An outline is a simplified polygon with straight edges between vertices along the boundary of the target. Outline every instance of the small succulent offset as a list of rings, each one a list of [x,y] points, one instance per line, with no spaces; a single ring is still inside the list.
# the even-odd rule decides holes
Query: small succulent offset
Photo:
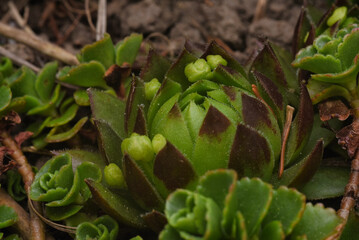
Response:
[[[357,100],[358,96],[357,89],[357,76],[359,72],[359,48],[358,44],[359,38],[359,20],[355,17],[347,17],[347,7],[343,6],[335,10],[327,21],[329,28],[314,39],[313,44],[299,51],[293,64],[293,66],[309,71],[313,73],[309,81],[308,87],[314,104],[334,96],[339,96],[343,97],[351,104],[353,108],[357,107]]]
[[[118,223],[112,218],[107,215],[105,215],[98,218],[92,222],[84,222],[80,224],[77,226],[76,235],[76,239],[81,240],[93,239],[104,240],[116,240],[117,238],[118,233],[119,229]]]
[[[236,172],[232,170],[213,170],[202,176],[194,191],[180,189],[171,194],[166,201],[165,212],[168,222],[164,230],[160,234],[158,238],[164,240],[169,239],[173,240],[178,239],[267,239],[271,240],[280,239],[302,239],[315,240],[328,239],[337,235],[338,227],[343,221],[336,215],[334,209],[325,209],[320,203],[314,206],[310,203],[306,204],[304,195],[293,189],[282,187],[275,190],[268,184],[257,178],[243,178],[238,181]]]
[[[64,153],[54,157],[45,163],[45,165],[39,170],[31,187],[30,196],[31,199],[37,201],[45,202],[45,211],[48,218],[55,221],[63,220],[72,216],[81,210],[86,202],[91,196],[90,191],[84,181],[84,179],[91,179],[96,182],[102,181],[102,172],[98,165],[91,162],[84,162],[75,167],[75,174],[73,168],[72,155]]]

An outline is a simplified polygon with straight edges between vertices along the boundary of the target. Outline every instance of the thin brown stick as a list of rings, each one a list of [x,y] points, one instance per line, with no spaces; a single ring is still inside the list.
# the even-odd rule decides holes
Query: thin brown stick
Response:
[[[344,221],[348,221],[347,220],[351,211],[355,205],[356,200],[355,202],[357,195],[358,197],[359,189],[359,150],[357,150],[357,151],[354,158],[351,163],[351,172],[348,183],[345,188],[345,192],[341,202],[341,206],[337,213]]]
[[[98,7],[98,11],[96,29],[96,39],[97,41],[103,38],[104,35],[106,31],[106,26],[107,22],[106,21],[106,17],[107,1],[105,0],[99,0]]]
[[[28,213],[13,199],[2,189],[0,189],[0,205],[4,205],[10,207],[15,210],[18,216],[18,219],[14,225],[14,227],[20,234],[23,239],[27,240],[31,236],[30,229],[30,218]]]
[[[89,6],[89,0],[85,0],[85,8],[87,20],[92,31],[95,32],[96,32],[96,28],[93,23],[91,16],[91,12]]]
[[[9,58],[14,62],[20,65],[23,65],[28,67],[34,71],[37,72],[41,71],[40,70],[40,68],[21,58],[4,48],[5,47],[0,46],[0,55],[1,55],[5,56]]]
[[[34,179],[35,174],[32,170],[31,166],[28,162],[17,143],[12,138],[7,131],[1,130],[0,136],[2,144],[10,150],[10,155],[16,162],[18,167],[18,171],[22,177],[24,183],[24,187],[29,197],[30,189],[31,185]],[[31,239],[36,240],[45,240],[45,231],[44,226],[42,222],[34,212],[30,208],[30,220],[31,218],[30,225]],[[41,209],[38,202],[37,202],[35,206],[38,210]]]
[[[289,134],[293,116],[294,110],[294,108],[288,105],[287,104],[286,111],[286,119],[285,124],[283,129],[282,144],[280,159],[279,171],[278,172],[278,176],[280,179],[282,175],[284,170],[285,155],[286,147],[287,142]]]
[[[23,19],[14,3],[11,0],[10,2],[9,0],[8,5],[11,15],[13,18],[21,28],[25,31],[30,34],[35,35],[35,34],[32,30],[27,24],[25,20]]]
[[[258,0],[255,11],[253,19],[254,20],[251,22],[255,22],[259,20],[264,17],[267,3],[267,0]]]
[[[62,48],[43,40],[36,37],[31,34],[25,32],[25,31],[14,28],[0,22],[0,35],[10,38],[29,46],[45,54],[70,65],[76,65],[79,63],[76,57],[72,54],[63,49]]]

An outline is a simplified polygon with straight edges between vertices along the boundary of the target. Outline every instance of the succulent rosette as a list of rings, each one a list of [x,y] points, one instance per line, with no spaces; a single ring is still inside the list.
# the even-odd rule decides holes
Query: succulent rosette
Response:
[[[139,228],[148,227],[159,229],[151,223],[162,222],[161,212],[164,206],[164,200],[169,193],[179,188],[193,188],[201,175],[210,170],[221,168],[230,168],[236,170],[240,177],[261,177],[277,185],[303,186],[314,174],[320,164],[324,144],[334,137],[333,133],[319,127],[320,121],[314,115],[310,98],[304,86],[299,84],[294,70],[289,63],[290,55],[267,41],[247,71],[232,57],[213,41],[203,50],[188,44],[179,57],[173,64],[153,51],[149,53],[148,60],[139,77],[133,77],[128,95],[125,101],[99,90],[93,89],[88,90],[90,99],[93,121],[98,130],[100,148],[109,165],[108,172],[118,172],[105,178],[107,186],[87,181],[96,202],[108,214],[120,221]],[[129,200],[109,189],[123,186],[132,194]],[[294,107],[294,118],[290,118],[287,105]],[[282,136],[285,131],[290,131],[284,142]],[[118,185],[110,179],[118,176]],[[130,207],[124,209],[123,204],[130,202]],[[278,170],[282,163],[282,169],[278,178]],[[113,199],[123,203],[120,207]],[[312,131],[313,123],[317,130]]]
[[[93,239],[104,240],[113,240],[117,239],[117,237],[119,229],[118,223],[112,218],[107,215],[105,215],[98,218],[92,222],[84,222],[80,224],[77,226],[76,235],[76,239],[81,240]]]
[[[65,153],[54,157],[45,163],[45,165],[39,170],[31,187],[30,194],[30,198],[35,201],[45,202],[45,210],[46,214],[51,220],[58,221],[63,220],[75,214],[82,209],[87,200],[91,197],[91,193],[84,181],[84,179],[89,178],[96,182],[101,181],[102,177],[101,169],[95,164],[91,162],[83,162],[73,169],[72,156],[69,154]]]
[[[275,190],[268,184],[257,178],[243,178],[238,181],[236,172],[232,170],[217,170],[208,172],[201,178],[194,191],[180,189],[171,194],[166,201],[165,212],[168,222],[164,230],[160,233],[159,239],[271,239],[304,239],[313,240],[328,239],[335,236],[342,221],[335,213],[334,209],[326,209],[320,204],[314,206],[310,203],[306,204],[304,195],[293,189],[282,187]]]
[[[326,21],[327,29],[314,39],[313,43],[297,53],[296,58],[292,64],[293,66],[312,72],[308,85],[309,92],[314,103],[317,103],[327,98],[335,96],[341,96],[348,100],[350,104],[357,94],[357,86],[356,81],[359,70],[359,48],[358,44],[359,38],[359,20],[355,17],[347,16],[347,7],[343,6],[335,9]]]

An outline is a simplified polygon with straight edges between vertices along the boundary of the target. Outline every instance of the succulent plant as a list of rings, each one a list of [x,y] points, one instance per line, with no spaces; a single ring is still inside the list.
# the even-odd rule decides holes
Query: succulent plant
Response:
[[[151,223],[153,217],[161,223],[164,216],[158,213],[163,210],[165,197],[177,188],[193,188],[201,175],[210,170],[221,168],[233,168],[240,176],[259,177],[272,182],[275,186],[284,185],[299,187],[304,185],[314,174],[320,163],[324,144],[334,137],[333,133],[319,127],[320,121],[314,117],[311,101],[304,85],[300,85],[292,67],[290,55],[271,43],[265,42],[264,46],[247,71],[233,58],[214,42],[211,42],[205,50],[193,49],[189,43],[172,66],[168,60],[150,50],[147,63],[139,77],[133,77],[130,90],[126,100],[119,99],[105,92],[94,89],[88,90],[90,99],[93,121],[98,130],[99,147],[107,162],[117,165],[118,179],[125,179],[125,185],[119,180],[118,185],[127,188],[138,205],[131,203],[131,211],[115,203],[114,199],[127,204],[130,200],[111,191],[111,185],[117,188],[110,178],[114,176],[105,177],[107,186],[87,181],[96,202],[110,215],[120,221],[135,227],[142,228]],[[295,107],[295,114],[285,110],[287,105]],[[285,131],[289,132],[285,141],[281,141]],[[138,216],[148,211],[143,220]],[[278,169],[281,164],[281,170],[278,178]],[[314,123],[316,130],[311,131]],[[295,115],[294,120],[288,117]]]
[[[117,237],[119,229],[118,223],[112,218],[106,215],[105,215],[98,218],[92,222],[84,222],[79,225],[78,226],[76,232],[76,239],[81,240],[94,239],[109,240],[113,240],[117,239]]]
[[[293,189],[289,189],[283,186],[277,189],[272,189],[272,186],[256,178],[251,179],[245,178],[238,180],[236,172],[232,170],[213,170],[202,176],[194,191],[179,189],[171,194],[166,201],[165,212],[168,223],[160,235],[159,239],[265,239],[311,239],[315,240],[326,239],[335,236],[342,221],[335,213],[333,209],[325,209],[320,203],[314,206],[310,203],[306,204],[304,195]]]
[[[354,206],[358,192],[357,187],[359,183],[358,178],[359,155],[358,147],[359,113],[358,109],[359,103],[358,86],[359,64],[358,60],[359,56],[358,39],[359,41],[359,21],[356,10],[358,6],[354,5],[348,10],[347,6],[338,7],[334,5],[332,7],[317,26],[312,28],[316,34],[312,34],[312,43],[309,41],[307,47],[299,51],[293,64],[293,66],[309,71],[308,88],[313,104],[319,103],[319,111],[321,120],[327,121],[333,118],[337,118],[342,121],[347,119],[352,114],[352,123],[337,131],[336,135],[339,145],[346,149],[349,157],[353,158],[351,162],[351,174],[345,189],[343,199],[338,214],[342,218],[347,221],[351,212],[354,212]],[[298,25],[303,25],[303,21]],[[346,107],[350,104],[350,108]]]
[[[80,61],[79,66],[65,67],[58,71],[58,62],[52,62],[45,65],[37,75],[29,68],[23,67],[15,71],[9,58],[1,58],[0,74],[1,72],[0,91],[1,100],[0,105],[0,117],[2,117],[11,110],[31,116],[35,115],[42,117],[28,126],[28,131],[33,133],[33,144],[37,150],[49,143],[62,142],[75,136],[88,120],[87,116],[84,116],[75,118],[80,106],[89,106],[89,100],[85,90],[81,87],[94,87],[105,89],[116,96],[115,90],[111,87],[116,87],[109,76],[120,70],[115,67],[124,64],[128,64],[127,68],[133,63],[137,55],[142,40],[142,36],[138,34],[134,34],[120,42],[115,48],[110,37],[107,33],[104,38],[94,44],[84,47],[78,57]],[[66,97],[66,93],[60,84],[72,87],[76,89],[70,97]],[[78,120],[72,126],[68,123],[74,120]],[[101,54],[96,50],[101,46]],[[56,85],[56,79],[60,83]],[[109,78],[108,83],[104,80]],[[51,130],[45,132],[49,127]],[[106,72],[111,67],[108,73]]]
[[[102,177],[101,169],[94,163],[87,161],[84,162],[75,167],[75,174],[73,169],[72,156],[69,154],[64,153],[54,157],[46,162],[36,175],[34,182],[31,186],[30,197],[32,200],[44,202],[46,203],[45,211],[48,218],[55,221],[63,220],[77,213],[91,196],[90,192],[83,179],[91,179],[96,182],[101,181]]]

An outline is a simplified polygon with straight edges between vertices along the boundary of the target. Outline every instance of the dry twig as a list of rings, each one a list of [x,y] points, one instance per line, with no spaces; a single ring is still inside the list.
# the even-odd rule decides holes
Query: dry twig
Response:
[[[77,59],[74,55],[70,53],[58,46],[46,41],[42,40],[31,34],[25,32],[25,31],[14,28],[0,22],[0,34],[6,37],[11,38],[15,40],[31,47],[45,54],[65,63],[71,65],[75,65],[79,63]]]
[[[106,23],[107,25],[106,19],[107,15],[106,17],[107,1],[105,0],[99,0],[98,9],[97,21],[96,30],[96,39],[97,41],[101,39],[104,35],[106,31]]]
[[[258,0],[255,11],[253,19],[253,22],[255,22],[264,17],[267,4],[267,0]]]
[[[25,31],[30,34],[35,35],[35,34],[32,30],[27,24],[27,23],[21,16],[17,8],[13,2],[11,1],[7,3],[9,4],[8,5],[11,15],[20,27]]]
[[[34,179],[35,174],[32,170],[31,166],[22,152],[19,145],[16,143],[7,131],[1,130],[0,136],[2,144],[10,150],[10,155],[16,162],[18,167],[18,171],[22,177],[24,184],[25,191],[27,192],[27,195],[29,195],[31,185]],[[45,231],[44,226],[42,222],[38,216],[30,209],[30,225],[31,239],[41,240],[45,240]],[[40,204],[37,202],[35,202],[37,210],[41,209]]]
[[[41,71],[39,70],[41,69],[31,63],[21,58],[4,48],[5,47],[0,46],[0,55],[1,55],[5,56],[9,58],[16,63],[20,65],[23,65],[28,67],[34,71],[37,72]]]

